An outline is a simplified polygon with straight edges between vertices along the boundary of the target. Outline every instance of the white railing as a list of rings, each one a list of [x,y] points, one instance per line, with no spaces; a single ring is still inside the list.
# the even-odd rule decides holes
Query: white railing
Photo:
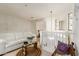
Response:
[[[58,43],[58,39],[60,41],[68,44],[68,32],[63,32],[65,31],[61,32],[54,32],[50,33],[52,32],[46,32],[44,31],[40,33],[40,42],[43,49],[49,51],[50,53],[53,49],[54,50]],[[52,40],[49,39],[52,38]]]

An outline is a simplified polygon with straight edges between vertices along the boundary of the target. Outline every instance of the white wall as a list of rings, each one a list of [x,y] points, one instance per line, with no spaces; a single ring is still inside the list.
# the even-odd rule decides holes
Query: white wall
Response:
[[[48,18],[45,19],[46,20],[46,31],[51,31],[52,30],[52,31],[55,31],[55,19],[53,17],[52,22],[51,22],[51,18],[48,17]],[[52,29],[51,29],[51,26],[52,26]],[[53,23],[51,24],[51,23]]]
[[[46,29],[46,24],[44,19],[42,19],[37,21],[36,22],[36,30],[45,31]]]
[[[74,28],[73,26],[74,30],[73,33],[74,31],[74,39],[76,46],[76,51],[78,56],[79,54],[79,26],[78,28],[79,24],[79,4],[76,4],[75,7],[75,15],[74,24]]]
[[[64,30],[67,31],[68,29],[68,13],[71,13],[71,11],[73,15],[74,13],[74,8],[73,8],[71,9],[70,9],[66,12],[62,12],[62,14],[58,15],[56,15],[52,16],[52,31],[55,31],[55,20],[62,21],[64,22],[63,25]],[[40,29],[48,31],[51,31],[51,17],[47,16],[49,17],[46,17],[43,19],[39,21],[36,21],[36,29]]]
[[[33,27],[34,27],[33,23],[32,22],[25,19],[23,19],[18,17],[6,15],[0,15],[0,32],[35,32]]]

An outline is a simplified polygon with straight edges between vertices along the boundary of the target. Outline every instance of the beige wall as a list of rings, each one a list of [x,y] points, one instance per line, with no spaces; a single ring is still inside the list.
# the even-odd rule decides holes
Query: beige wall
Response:
[[[37,21],[36,22],[36,32],[37,30],[44,31],[46,30],[46,24],[44,20],[42,19]]]
[[[0,15],[0,32],[35,32],[34,27],[34,23],[31,22],[31,21],[17,17],[13,16],[4,15]]]

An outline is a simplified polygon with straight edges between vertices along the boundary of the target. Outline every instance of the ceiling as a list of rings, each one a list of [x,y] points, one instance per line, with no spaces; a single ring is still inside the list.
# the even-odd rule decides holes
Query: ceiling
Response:
[[[49,16],[50,14],[51,9],[53,11],[53,15],[54,17],[58,17],[59,16],[67,13],[72,11],[74,7],[74,4],[70,4],[72,3],[68,4],[68,3],[63,4],[59,3],[61,4],[57,3],[58,4],[54,3],[25,3],[27,4],[23,3],[25,4],[21,3],[15,3],[17,4],[8,3],[10,4],[7,3],[5,4],[0,4],[0,14],[11,15],[23,18],[29,20],[35,20],[44,18]]]

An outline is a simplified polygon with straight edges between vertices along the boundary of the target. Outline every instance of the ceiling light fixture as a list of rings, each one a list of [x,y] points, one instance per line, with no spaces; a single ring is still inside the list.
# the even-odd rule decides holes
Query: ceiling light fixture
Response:
[[[32,19],[36,17],[31,17]]]
[[[50,11],[51,17],[51,36],[49,38],[50,40],[54,40],[54,37],[52,35],[52,10]]]
[[[24,6],[27,7],[29,5],[25,4]]]

